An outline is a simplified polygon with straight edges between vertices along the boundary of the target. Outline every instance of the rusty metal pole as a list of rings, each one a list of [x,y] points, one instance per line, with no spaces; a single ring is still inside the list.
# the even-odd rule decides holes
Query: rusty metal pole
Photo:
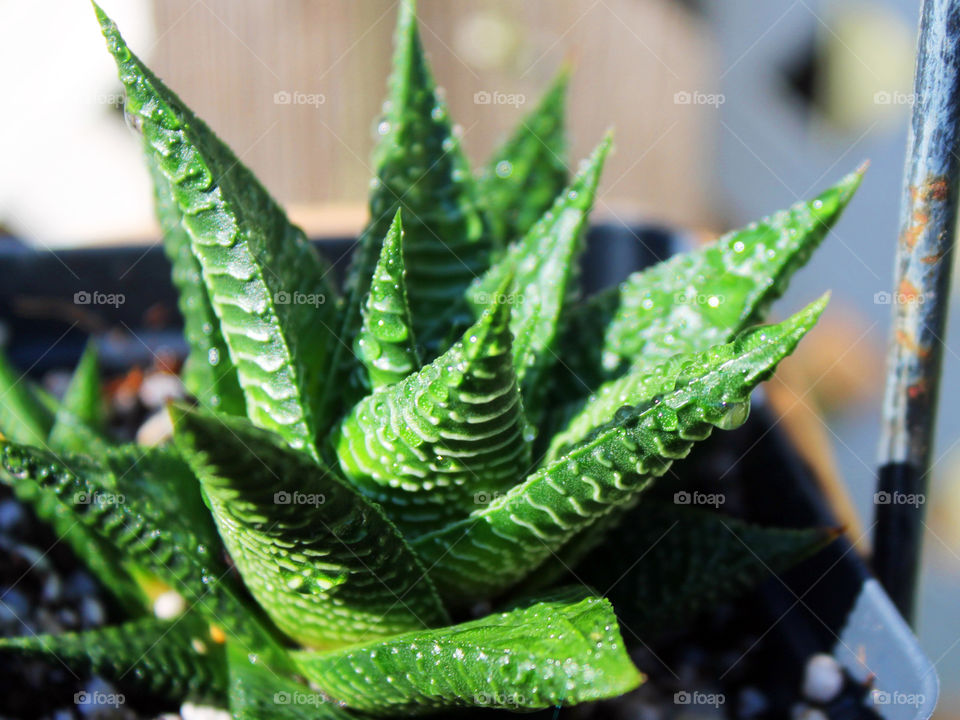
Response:
[[[960,2],[954,0],[922,0],[912,119],[908,143],[896,260],[892,334],[888,354],[888,373],[884,404],[874,539],[874,566],[876,574],[908,622],[912,622],[933,434],[935,424],[957,213],[958,174],[960,167]]]

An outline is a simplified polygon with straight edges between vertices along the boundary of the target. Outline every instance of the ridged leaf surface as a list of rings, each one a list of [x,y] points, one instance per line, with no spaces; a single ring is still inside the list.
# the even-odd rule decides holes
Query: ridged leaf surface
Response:
[[[570,69],[564,67],[535,108],[523,118],[511,135],[491,156],[479,180],[479,195],[488,214],[494,236],[501,245],[523,237],[552,205],[567,183],[567,142],[564,116]]]
[[[589,596],[581,589],[466,623],[432,631],[409,633],[378,642],[327,653],[299,653],[296,657],[305,675],[338,702],[378,716],[395,717],[400,713],[458,706],[497,707],[516,710],[563,706],[620,695],[638,686],[643,678],[627,657],[612,606],[604,599]]]
[[[164,251],[171,265],[171,278],[178,295],[178,307],[184,322],[183,333],[188,345],[188,353],[181,374],[185,389],[205,406],[227,414],[245,415],[245,403],[236,368],[233,363],[202,275],[202,267],[193,252],[190,236],[182,224],[183,215],[174,195],[170,181],[158,167],[148,150],[146,154],[154,189],[155,212],[162,231]]]
[[[850,174],[819,196],[722,236],[715,242],[693,252],[682,253],[629,277],[618,289],[599,299],[579,323],[573,323],[565,336],[563,357],[576,379],[568,382],[573,388],[585,383],[595,390],[597,381],[614,378],[635,363],[648,368],[675,354],[700,350],[728,340],[749,325],[763,319],[769,305],[781,295],[793,274],[805,264],[838,219],[862,180],[862,170]]]
[[[382,243],[380,255],[362,313],[362,327],[355,344],[355,353],[362,363],[367,386],[374,390],[398,382],[421,367],[407,295],[403,253],[401,215],[399,209]]]
[[[567,188],[560,193],[553,204],[520,241],[511,246],[506,256],[471,287],[471,297],[476,307],[486,307],[492,300],[511,304],[510,328],[514,336],[526,338],[528,342],[515,344],[514,365],[522,385],[526,408],[532,424],[538,425],[541,396],[546,389],[543,383],[558,357],[556,343],[563,313],[576,295],[576,267],[583,244],[582,240],[605,159],[611,146],[611,138],[608,134]],[[513,282],[502,298],[492,297],[507,274],[513,274]]]
[[[825,305],[825,297],[783,323],[746,332],[733,342],[687,358],[684,371],[676,376],[675,387],[652,402],[622,408],[610,422],[595,431],[567,453],[528,477],[526,481],[464,520],[415,540],[414,546],[425,561],[443,597],[455,602],[494,593],[515,583],[582,530],[644,490],[653,478],[663,474],[674,460],[686,456],[694,441],[706,438],[714,427],[732,428],[746,419],[751,389],[768,376],[813,325]]]
[[[329,700],[320,692],[298,683],[284,675],[279,675],[261,663],[251,659],[247,653],[232,646],[227,648],[227,657],[229,673],[229,708],[233,720],[331,720],[348,719],[355,716]]]
[[[399,11],[393,66],[385,114],[378,127],[380,138],[375,152],[376,176],[370,198],[370,223],[361,238],[351,274],[353,304],[358,308],[364,298],[376,263],[380,241],[384,237],[397,210],[402,209],[405,233],[404,248],[410,302],[416,338],[431,350],[445,337],[451,325],[470,324],[464,293],[469,284],[486,270],[490,262],[491,242],[475,198],[474,181],[452,125],[443,99],[439,96],[421,44],[413,0],[401,0]],[[350,329],[358,322],[351,317],[359,312],[349,311],[346,336],[351,337]]]
[[[622,518],[603,544],[577,564],[576,571],[582,582],[590,583],[609,597],[628,626],[643,637],[680,626],[698,613],[735,598],[775,574],[785,571],[835,538],[837,532],[818,528],[794,529],[763,527],[699,508],[646,498]]]
[[[146,570],[172,587],[228,635],[253,651],[269,653],[272,662],[285,662],[285,653],[279,650],[274,635],[244,597],[220,555],[221,545],[204,542],[191,525],[190,519],[138,495],[134,482],[126,478],[121,490],[110,463],[81,456],[55,455],[44,450],[3,442],[0,446],[0,462],[6,482],[31,483],[53,495],[72,511],[74,519],[106,541],[128,561]],[[112,462],[123,462],[123,458],[115,458]]]
[[[477,504],[512,486],[529,466],[529,451],[520,393],[513,366],[509,325],[510,305],[495,302],[451,349],[415,374],[362,400],[345,418],[334,441],[341,468],[350,481],[388,513],[408,536],[441,527],[453,518],[466,516]],[[503,293],[511,279],[507,277],[498,292]]]
[[[319,647],[332,647],[448,622],[447,616],[423,567],[384,513],[334,475],[300,453],[293,452],[270,435],[237,418],[215,418],[178,408],[175,412],[175,440],[203,484],[222,537],[248,588],[278,626],[298,642]]]
[[[336,296],[326,277],[327,269],[299,229],[290,224],[283,212],[236,156],[126,47],[114,24],[97,8],[102,30],[126,91],[126,111],[144,135],[145,145],[160,172],[168,179],[188,235],[245,396],[247,414],[255,424],[278,433],[292,446],[315,456],[317,437],[330,420],[330,397],[321,391],[337,340],[331,327]]]
[[[135,686],[143,692],[177,701],[187,698],[224,699],[226,692],[226,669],[222,646],[211,639],[208,624],[194,614],[170,621],[147,618],[118,625],[59,635],[36,635],[0,639],[0,653],[12,653],[21,658],[34,657],[48,660],[55,666],[64,665],[102,676],[116,683]]]

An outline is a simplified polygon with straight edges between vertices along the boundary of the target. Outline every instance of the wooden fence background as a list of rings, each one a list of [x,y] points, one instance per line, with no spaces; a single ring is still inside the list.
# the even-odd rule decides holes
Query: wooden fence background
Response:
[[[534,103],[565,57],[575,61],[569,114],[574,162],[587,154],[608,126],[615,126],[617,149],[607,168],[597,214],[631,220],[641,216],[690,226],[708,223],[704,170],[710,166],[708,131],[715,118],[712,108],[674,103],[675,92],[710,91],[711,64],[707,33],[692,13],[673,0],[492,0],[470,3],[421,0],[418,7],[424,41],[455,118],[463,127],[465,148],[478,163]],[[361,223],[376,118],[385,92],[397,0],[279,0],[268,4],[251,0],[165,0],[155,4],[156,42],[146,55],[164,79],[221,134],[312,232],[347,229]],[[526,96],[524,105],[475,104],[474,94],[483,91]],[[281,92],[323,95],[323,104],[276,104],[273,96]]]

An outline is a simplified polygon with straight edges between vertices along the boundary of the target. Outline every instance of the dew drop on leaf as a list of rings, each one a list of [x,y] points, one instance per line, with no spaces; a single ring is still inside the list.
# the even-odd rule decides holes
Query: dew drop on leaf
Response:
[[[719,429],[726,430],[735,429],[744,423],[749,413],[750,406],[749,401],[735,403],[731,403],[721,410],[723,414],[715,424]]]
[[[500,160],[495,167],[495,172],[498,178],[507,178],[511,176],[513,172],[513,166],[511,162],[507,160]]]

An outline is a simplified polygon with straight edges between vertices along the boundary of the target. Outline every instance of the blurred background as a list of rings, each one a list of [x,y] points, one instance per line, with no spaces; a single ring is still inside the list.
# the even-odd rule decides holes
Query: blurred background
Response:
[[[616,130],[616,153],[608,164],[595,217],[617,223],[641,222],[677,226],[705,238],[813,195],[868,159],[872,164],[854,204],[777,309],[782,315],[830,288],[834,298],[824,322],[768,390],[772,400],[825,476],[842,479],[860,519],[849,528],[863,550],[872,520],[875,460],[893,262],[919,0],[787,0],[702,2],[670,0],[557,0],[533,2],[419,0],[423,37],[470,156],[478,164],[530,108],[565,59],[574,63],[569,112],[573,161],[583,157],[611,124]],[[279,0],[267,4],[248,0],[103,0],[132,46],[233,148],[312,236],[353,234],[363,225],[372,146],[388,68],[395,1]],[[29,3],[1,0],[0,65],[6,68],[0,106],[7,130],[0,135],[0,235],[40,248],[157,242],[149,186],[136,143],[125,127],[119,83],[87,3],[68,0]],[[940,717],[960,716],[960,407],[953,400],[960,390],[960,316],[954,311],[948,336],[939,431],[928,511],[919,634],[944,683]]]

